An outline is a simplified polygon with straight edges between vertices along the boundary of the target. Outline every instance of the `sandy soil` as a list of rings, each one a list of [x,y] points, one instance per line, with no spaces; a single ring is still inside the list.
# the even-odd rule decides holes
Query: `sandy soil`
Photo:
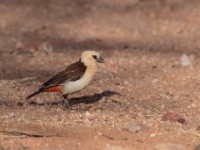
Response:
[[[19,149],[56,150],[60,149],[73,150],[81,149],[110,150],[188,150],[193,150],[200,142],[200,64],[200,19],[200,2],[196,0],[88,0],[60,0],[56,2],[52,0],[36,0],[32,1],[22,0],[14,0],[10,1],[0,0],[0,90],[0,149]],[[79,59],[81,52],[89,49],[101,51],[107,63],[98,65],[98,73],[93,82],[87,89],[71,96],[72,102],[72,110],[63,110],[62,97],[55,93],[45,93],[33,98],[31,103],[25,102],[25,98],[43,82],[69,64]],[[183,124],[178,122],[162,121],[162,116],[166,113],[171,111],[181,115],[187,121]],[[136,134],[130,130],[137,128],[130,124],[136,121],[149,128],[139,129]],[[188,58],[181,61],[184,53]],[[184,66],[184,62],[189,60],[188,66]]]

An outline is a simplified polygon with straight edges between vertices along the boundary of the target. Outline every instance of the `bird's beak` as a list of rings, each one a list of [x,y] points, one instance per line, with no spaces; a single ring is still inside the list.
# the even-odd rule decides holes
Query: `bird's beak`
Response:
[[[103,58],[103,57],[100,56],[97,60],[98,63],[104,63],[105,62]]]

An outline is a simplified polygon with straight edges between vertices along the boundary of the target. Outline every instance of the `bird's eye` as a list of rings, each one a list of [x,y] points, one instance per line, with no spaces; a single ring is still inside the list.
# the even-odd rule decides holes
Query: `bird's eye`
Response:
[[[94,54],[93,57],[96,61],[97,57],[96,54],[95,56]]]

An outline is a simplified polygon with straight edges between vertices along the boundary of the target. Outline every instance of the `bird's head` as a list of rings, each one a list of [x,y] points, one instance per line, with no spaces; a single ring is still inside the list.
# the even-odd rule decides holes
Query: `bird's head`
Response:
[[[98,52],[94,51],[84,51],[81,56],[81,61],[86,65],[90,65],[98,63],[104,63],[104,59],[103,58]]]

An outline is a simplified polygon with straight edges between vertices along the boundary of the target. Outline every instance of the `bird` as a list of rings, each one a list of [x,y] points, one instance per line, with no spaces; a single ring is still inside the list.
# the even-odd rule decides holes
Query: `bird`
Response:
[[[82,52],[80,59],[66,67],[67,68],[63,70],[45,82],[40,86],[38,90],[33,93],[26,98],[28,100],[33,97],[41,93],[46,92],[60,92],[64,99],[64,107],[67,108],[71,108],[70,103],[70,101],[67,96],[78,92],[84,89],[90,84],[94,77],[96,73],[97,69],[97,63],[105,63],[104,59],[99,53],[95,51],[89,50],[90,51],[86,51]]]

